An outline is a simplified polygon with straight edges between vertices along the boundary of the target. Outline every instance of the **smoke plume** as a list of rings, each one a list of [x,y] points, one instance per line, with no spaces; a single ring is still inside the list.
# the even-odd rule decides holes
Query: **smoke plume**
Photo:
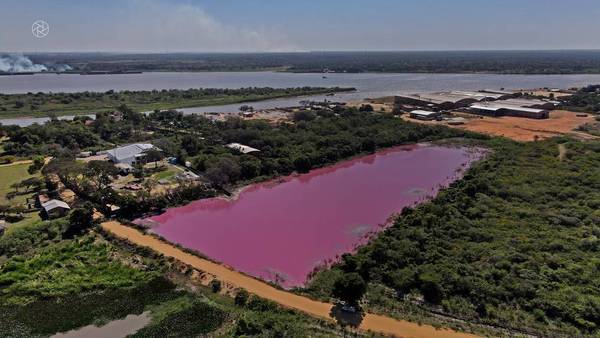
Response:
[[[48,67],[42,64],[35,64],[27,57],[21,54],[8,54],[10,55],[0,56],[0,71],[5,72],[36,72],[47,71]]]
[[[0,55],[0,72],[20,73],[21,72],[42,72],[46,71],[61,72],[69,71],[73,69],[70,65],[64,64],[37,64],[33,62],[27,57],[22,54],[9,54],[5,55]]]

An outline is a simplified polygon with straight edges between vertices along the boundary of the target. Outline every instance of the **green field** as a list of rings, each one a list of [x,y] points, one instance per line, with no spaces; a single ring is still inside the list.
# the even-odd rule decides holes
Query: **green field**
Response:
[[[29,195],[19,195],[11,199],[7,199],[7,194],[12,191],[14,191],[10,186],[15,183],[17,183],[34,176],[29,174],[27,170],[30,164],[26,163],[24,164],[20,164],[8,165],[0,166],[0,204],[7,204],[16,205],[24,203],[26,199]]]

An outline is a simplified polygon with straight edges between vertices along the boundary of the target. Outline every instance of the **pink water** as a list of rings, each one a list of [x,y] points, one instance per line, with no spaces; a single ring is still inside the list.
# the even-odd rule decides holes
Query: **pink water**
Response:
[[[160,215],[137,221],[154,225],[153,231],[168,240],[194,250],[245,273],[289,287],[302,286],[315,268],[328,264],[367,241],[369,237],[382,229],[392,215],[401,211],[404,207],[414,205],[434,196],[440,188],[459,178],[470,163],[481,156],[481,152],[466,148],[417,145],[399,147],[313,171],[309,173],[251,186],[245,189],[233,200],[218,198],[200,200],[185,206],[171,209]]]

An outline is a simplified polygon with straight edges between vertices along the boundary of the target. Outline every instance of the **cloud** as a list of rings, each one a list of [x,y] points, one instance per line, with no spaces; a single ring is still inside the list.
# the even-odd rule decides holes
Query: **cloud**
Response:
[[[167,0],[125,0],[112,5],[107,4],[107,8],[91,13],[82,12],[72,9],[67,12],[46,14],[52,30],[46,38],[37,40],[31,37],[31,33],[22,22],[29,22],[30,18],[25,15],[19,20],[7,17],[13,24],[0,25],[1,30],[14,30],[16,34],[0,37],[0,48],[5,50],[24,51],[93,51],[168,52],[209,52],[294,51],[299,50],[284,34],[259,25],[255,26],[239,25],[233,22],[223,22],[208,13],[199,6],[187,3],[174,3]]]
[[[264,28],[246,27],[241,27],[231,23],[222,22],[211,16],[200,7],[188,4],[176,4],[157,1],[134,1],[130,11],[121,16],[119,21],[115,22],[113,27],[118,28],[118,39],[120,44],[119,49],[130,48],[139,50],[186,51],[279,51],[296,50],[295,46],[288,42],[287,38],[281,34]]]

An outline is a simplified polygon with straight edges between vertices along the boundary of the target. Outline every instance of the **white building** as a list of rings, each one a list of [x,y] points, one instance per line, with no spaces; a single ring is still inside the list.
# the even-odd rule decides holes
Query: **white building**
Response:
[[[125,164],[132,165],[138,163],[145,155],[145,151],[155,148],[152,144],[146,143],[136,143],[105,151],[109,159],[116,164]]]
[[[256,152],[260,152],[260,150],[255,148],[254,148],[244,145],[237,143],[232,143],[227,145],[228,148],[236,150],[244,154],[246,154]]]

